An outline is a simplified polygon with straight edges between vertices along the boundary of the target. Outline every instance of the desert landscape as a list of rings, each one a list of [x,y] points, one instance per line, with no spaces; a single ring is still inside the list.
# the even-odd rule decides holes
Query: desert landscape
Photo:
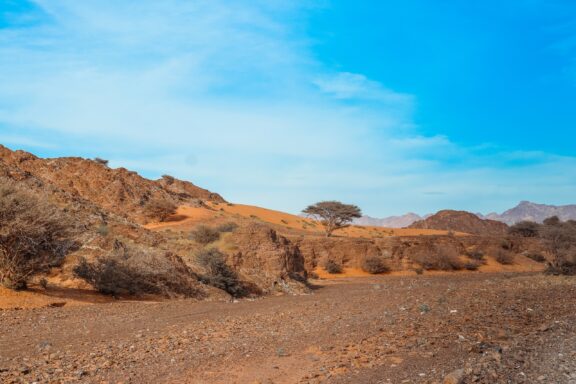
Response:
[[[420,0],[0,0],[0,384],[576,384],[576,0],[470,1]]]
[[[125,169],[112,169],[102,159],[63,158],[43,159],[26,152],[0,147],[0,158],[3,271],[0,298],[1,335],[0,376],[5,383],[160,383],[560,383],[576,381],[575,286],[573,256],[574,237],[551,243],[545,231],[574,228],[574,224],[553,217],[542,224],[524,221],[511,226],[461,211],[442,211],[406,228],[343,226],[328,236],[321,221],[259,207],[230,203],[219,195],[167,175],[153,182]],[[59,216],[56,224],[40,210]],[[15,244],[29,253],[10,252]],[[18,214],[23,207],[34,215]]]

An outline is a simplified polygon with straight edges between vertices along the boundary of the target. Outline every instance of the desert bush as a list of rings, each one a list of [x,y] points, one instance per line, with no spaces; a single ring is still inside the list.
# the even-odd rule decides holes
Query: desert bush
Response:
[[[230,222],[219,225],[216,229],[217,231],[221,233],[225,233],[234,232],[238,227],[239,226],[235,223],[233,222]]]
[[[164,253],[151,249],[135,246],[130,246],[117,242],[115,248],[105,255],[96,258],[93,262],[89,262],[85,258],[81,258],[78,264],[73,270],[75,277],[85,280],[101,293],[114,296],[125,295],[156,294],[171,297],[176,296],[195,297],[199,296],[195,276],[185,265],[179,257],[171,253]]]
[[[512,253],[507,251],[503,249],[499,249],[496,253],[495,258],[497,262],[503,265],[512,265],[514,262],[514,257]]]
[[[540,225],[534,222],[528,221],[523,221],[513,225],[509,228],[508,233],[513,236],[528,237],[526,238],[536,237],[539,235]]]
[[[385,273],[390,271],[390,269],[386,263],[379,257],[372,256],[364,259],[362,265],[362,269],[366,272],[373,274],[378,274]]]
[[[38,273],[45,272],[51,267],[60,265],[66,255],[77,247],[77,243],[73,240],[77,227],[72,217],[60,208],[47,202],[47,197],[34,195],[8,180],[0,179],[0,284],[11,289],[26,289],[29,278]]]
[[[101,236],[105,237],[108,236],[109,232],[109,227],[105,224],[100,224],[97,229],[97,233]]]
[[[203,225],[198,225],[195,229],[190,232],[190,238],[200,244],[205,245],[209,244],[216,241],[220,239],[220,232],[213,228]]]
[[[474,260],[464,263],[464,269],[471,271],[475,271],[479,269],[479,267],[484,263],[479,262],[475,260]]]
[[[162,174],[162,179],[164,179],[166,183],[166,184],[170,185],[174,183],[175,182],[175,178],[174,177],[170,175],[164,174],[163,176]]]
[[[483,251],[478,250],[474,250],[466,253],[466,256],[471,259],[477,261],[483,261],[485,260]]]
[[[544,226],[541,231],[541,236],[548,251],[553,257],[549,265],[548,270],[550,273],[571,275],[576,274],[576,227],[570,223],[557,222],[556,220],[551,220],[552,223]]]
[[[208,272],[200,278],[205,283],[223,290],[235,297],[241,297],[247,295],[248,291],[237,275],[226,263],[226,258],[224,254],[217,249],[211,248],[213,249],[202,249],[196,256],[196,262]]]
[[[544,220],[543,223],[546,226],[553,226],[560,225],[561,223],[561,221],[558,216],[553,216]]]
[[[108,166],[109,162],[108,160],[103,159],[99,157],[94,158],[94,161],[99,164],[106,166]]]
[[[339,274],[343,272],[343,269],[341,264],[339,264],[332,260],[328,260],[325,264],[324,267],[327,272],[331,274]]]
[[[502,239],[501,242],[501,248],[505,250],[512,250],[513,246],[513,244],[511,240],[509,239]]]
[[[144,207],[143,213],[148,219],[155,220],[162,222],[175,213],[177,209],[176,205],[168,201],[158,199],[149,201]]]
[[[411,254],[410,259],[421,266],[425,270],[441,270],[445,271],[460,270],[464,268],[464,263],[461,262],[455,249],[449,248],[443,249],[437,246],[431,245]]]
[[[544,263],[546,260],[546,258],[541,253],[537,252],[529,252],[525,254],[525,256],[535,261],[540,263]]]

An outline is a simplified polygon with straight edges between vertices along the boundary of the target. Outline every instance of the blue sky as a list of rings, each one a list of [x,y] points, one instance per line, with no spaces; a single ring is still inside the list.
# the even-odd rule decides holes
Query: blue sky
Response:
[[[555,204],[576,204],[576,2],[531,0],[467,2],[443,0],[406,0],[401,2],[325,0],[296,1],[90,0],[4,0],[0,5],[0,143],[44,156],[99,156],[152,178],[169,173],[220,193],[232,201],[297,212],[310,203],[329,198],[357,204],[370,216],[383,216],[408,212],[426,213],[446,208],[484,212],[501,211],[523,200]]]

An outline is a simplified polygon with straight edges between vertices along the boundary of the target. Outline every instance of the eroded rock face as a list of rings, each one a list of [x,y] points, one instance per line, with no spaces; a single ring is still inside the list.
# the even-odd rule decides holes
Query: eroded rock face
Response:
[[[230,263],[234,269],[238,271],[241,276],[257,285],[264,293],[276,290],[285,291],[299,290],[303,289],[307,274],[304,263],[304,258],[298,247],[283,236],[278,235],[276,231],[264,225],[258,224],[250,224],[239,228],[231,235],[230,240],[238,248],[230,258]]]

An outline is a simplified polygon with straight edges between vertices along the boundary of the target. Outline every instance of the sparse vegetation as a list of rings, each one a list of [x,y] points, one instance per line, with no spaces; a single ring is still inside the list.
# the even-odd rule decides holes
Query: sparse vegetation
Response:
[[[343,270],[342,265],[332,260],[328,260],[325,264],[324,267],[326,271],[327,272],[331,274],[339,274],[343,272]]]
[[[303,213],[322,223],[325,228],[326,237],[330,237],[335,230],[348,227],[354,218],[360,218],[362,214],[360,208],[354,205],[343,204],[343,203],[336,201],[323,201],[309,206],[303,210]]]
[[[482,251],[478,250],[474,250],[466,253],[467,257],[475,261],[485,261],[484,253]]]
[[[442,248],[432,243],[428,243],[423,247],[410,253],[410,259],[421,266],[425,270],[436,270],[449,271],[460,270],[464,268],[464,263],[460,261],[457,251],[451,248]]]
[[[178,256],[171,253],[163,254],[154,250],[134,246],[130,246],[117,242],[114,250],[103,256],[97,258],[91,263],[83,257],[73,271],[75,276],[86,281],[102,294],[117,296],[122,295],[156,294],[169,297],[178,296],[195,297],[199,295],[194,276]]]
[[[195,229],[190,232],[190,238],[200,244],[205,245],[212,243],[220,239],[220,232],[216,229],[209,227],[205,225],[198,225]]]
[[[528,221],[523,221],[513,225],[509,229],[509,235],[524,237],[529,238],[538,237],[540,225],[534,222]]]
[[[35,274],[47,271],[51,267],[60,265],[66,255],[78,246],[73,239],[76,232],[76,225],[72,217],[56,206],[48,203],[46,197],[38,197],[9,181],[4,179],[0,179],[0,284],[10,289],[26,289],[29,279]]]
[[[99,157],[94,158],[94,161],[99,164],[106,166],[108,166],[109,162],[108,160],[103,159]]]
[[[109,227],[105,224],[103,223],[99,225],[97,229],[97,233],[101,236],[105,237],[108,236],[109,232]]]
[[[546,262],[546,260],[545,256],[538,252],[528,252],[524,255],[527,257],[537,262],[542,263]]]
[[[167,183],[165,184],[171,185],[175,182],[175,178],[174,177],[170,175],[164,174],[163,176],[162,174],[162,179]]]
[[[241,297],[249,294],[246,288],[239,279],[237,275],[226,263],[226,258],[224,254],[217,249],[211,248],[213,249],[202,249],[196,256],[196,261],[200,266],[206,270],[206,274],[200,278],[205,283],[223,290],[235,297]]]
[[[373,274],[379,274],[386,273],[390,271],[389,267],[381,257],[372,256],[364,259],[362,265],[362,269],[366,272]]]
[[[219,225],[216,229],[217,231],[221,233],[228,233],[233,232],[238,228],[238,224],[237,224],[233,222],[230,222]]]
[[[464,269],[471,271],[475,271],[479,269],[479,268],[483,263],[474,260],[472,261],[471,261],[464,263]]]
[[[499,249],[498,251],[497,249],[495,256],[495,260],[499,263],[503,265],[510,265],[514,264],[514,255],[510,252],[504,249]]]
[[[152,200],[147,203],[144,208],[144,213],[147,218],[152,220],[156,220],[162,222],[172,215],[176,213],[177,208],[175,204],[165,200],[155,199],[157,200]]]

